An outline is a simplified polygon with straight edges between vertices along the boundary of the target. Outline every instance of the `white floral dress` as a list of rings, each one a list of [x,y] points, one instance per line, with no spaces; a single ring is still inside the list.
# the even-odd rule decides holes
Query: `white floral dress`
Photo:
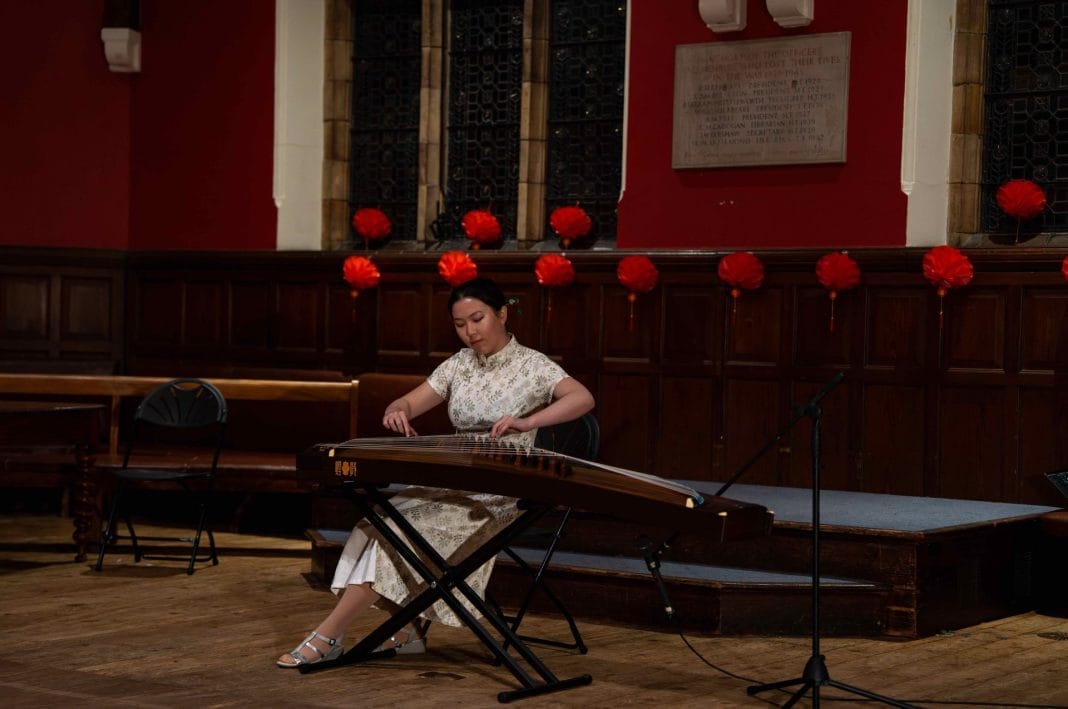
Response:
[[[556,384],[568,376],[562,368],[542,353],[520,345],[512,335],[507,346],[487,358],[466,347],[438,366],[426,381],[447,402],[450,419],[458,431],[486,431],[503,415],[524,416],[550,403]],[[412,486],[392,498],[392,503],[432,546],[450,563],[457,563],[518,516],[514,498],[497,495]],[[362,521],[351,533],[340,558],[331,586],[336,594],[349,585],[372,582],[375,592],[401,606],[425,590],[425,584],[388,544],[380,543],[374,530]],[[462,625],[458,617],[440,600],[423,613],[423,617],[453,626]],[[493,565],[492,559],[465,579],[479,595],[483,596]],[[536,430],[508,437],[512,441],[525,445],[533,444]],[[478,614],[460,593],[455,594],[477,618]]]

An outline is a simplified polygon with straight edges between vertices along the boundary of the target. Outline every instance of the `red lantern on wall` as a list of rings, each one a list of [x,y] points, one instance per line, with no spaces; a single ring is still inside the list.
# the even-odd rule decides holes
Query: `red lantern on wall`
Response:
[[[974,272],[973,267],[968,257],[955,247],[945,245],[935,247],[926,253],[923,260],[923,275],[932,285],[936,286],[939,299],[939,327],[941,331],[944,321],[944,299],[948,290],[966,285],[972,280]]]
[[[500,239],[501,233],[501,227],[497,218],[487,210],[476,209],[467,212],[461,220],[461,225],[465,233],[472,243],[472,248],[477,250],[482,246],[486,246],[494,243]]]
[[[437,263],[438,272],[447,283],[454,288],[477,277],[478,273],[476,264],[467,254],[461,251],[450,251],[442,254]]]
[[[732,324],[736,315],[737,302],[742,290],[757,290],[764,282],[764,272],[763,265],[759,258],[750,252],[735,252],[726,255],[720,259],[717,269],[719,278],[731,286],[732,308]]]
[[[1021,222],[1033,218],[1042,212],[1046,206],[1046,196],[1042,189],[1034,182],[1024,179],[1014,179],[1006,182],[999,187],[996,193],[996,200],[999,207],[1005,214],[1017,220],[1017,225],[1015,241],[1019,240]]]
[[[549,253],[541,256],[536,260],[534,270],[535,276],[539,284],[550,289],[569,285],[574,282],[575,274],[573,264],[563,254]],[[547,293],[546,304],[546,324],[550,323],[552,310],[552,295],[551,290]]]
[[[860,281],[860,270],[855,260],[843,252],[833,252],[824,255],[817,262],[815,271],[819,282],[828,290],[831,307],[829,330],[833,333],[835,322],[835,302],[838,296],[839,292],[856,287]]]
[[[352,320],[355,321],[355,301],[361,291],[376,287],[380,281],[380,272],[373,262],[368,257],[352,255],[346,258],[343,264],[343,275],[350,288],[350,295],[353,301]]]
[[[385,239],[391,233],[392,225],[388,217],[382,210],[375,208],[362,208],[353,213],[352,224],[355,231],[364,241],[366,247],[370,241]]]
[[[1067,282],[1068,280],[1068,256],[1066,256],[1062,263],[1062,275]]]
[[[655,266],[649,258],[643,255],[625,256],[619,262],[617,268],[617,278],[622,285],[628,289],[629,314],[628,323],[628,330],[634,332],[634,307],[639,293],[645,293],[651,291],[656,285],[658,281],[658,272]]]
[[[567,248],[573,240],[582,238],[589,234],[592,228],[592,222],[586,211],[577,206],[564,206],[554,209],[550,216],[550,226],[561,239],[563,247]]]
[[[354,255],[346,258],[343,264],[343,274],[345,279],[351,287],[351,296],[354,300],[361,291],[376,287],[380,280],[380,272],[373,262],[367,257]]]

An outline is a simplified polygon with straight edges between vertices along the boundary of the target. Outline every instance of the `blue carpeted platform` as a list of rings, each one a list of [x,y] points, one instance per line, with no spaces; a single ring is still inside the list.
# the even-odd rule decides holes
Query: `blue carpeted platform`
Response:
[[[1046,506],[953,499],[823,490],[820,499],[821,527],[836,527],[891,532],[930,533],[1039,516],[1059,508]],[[810,489],[736,484],[725,493],[725,497],[744,502],[759,504],[773,511],[777,523],[811,524],[812,496]],[[710,497],[723,483],[703,481],[679,481]]]

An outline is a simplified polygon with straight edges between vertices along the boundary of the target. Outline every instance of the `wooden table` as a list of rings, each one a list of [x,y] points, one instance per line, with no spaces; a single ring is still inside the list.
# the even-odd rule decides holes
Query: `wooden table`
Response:
[[[0,400],[0,448],[7,453],[25,453],[27,457],[51,449],[73,450],[76,473],[72,506],[75,529],[73,535],[76,548],[75,561],[85,561],[88,542],[97,540],[99,532],[96,486],[92,476],[94,454],[102,428],[105,406],[101,404],[31,401]]]

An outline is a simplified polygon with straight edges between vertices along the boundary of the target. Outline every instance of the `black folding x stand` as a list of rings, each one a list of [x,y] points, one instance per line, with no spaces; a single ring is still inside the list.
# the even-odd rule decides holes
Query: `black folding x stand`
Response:
[[[343,487],[352,501],[381,535],[426,582],[427,588],[336,660],[300,666],[301,673],[313,672],[338,666],[395,656],[395,650],[375,651],[385,642],[438,600],[442,600],[516,678],[524,688],[498,693],[498,701],[505,703],[514,700],[590,684],[593,678],[588,674],[560,681],[512,630],[464,580],[497,554],[518,534],[528,528],[549,510],[550,506],[528,505],[519,517],[460,561],[450,565],[430,544],[395,508],[387,497],[374,484],[349,481]],[[462,594],[504,640],[503,646],[454,594],[454,590]],[[510,645],[541,679],[536,679],[506,651]],[[391,519],[412,546],[407,543],[386,523]],[[429,559],[438,570],[437,574],[423,559]]]

